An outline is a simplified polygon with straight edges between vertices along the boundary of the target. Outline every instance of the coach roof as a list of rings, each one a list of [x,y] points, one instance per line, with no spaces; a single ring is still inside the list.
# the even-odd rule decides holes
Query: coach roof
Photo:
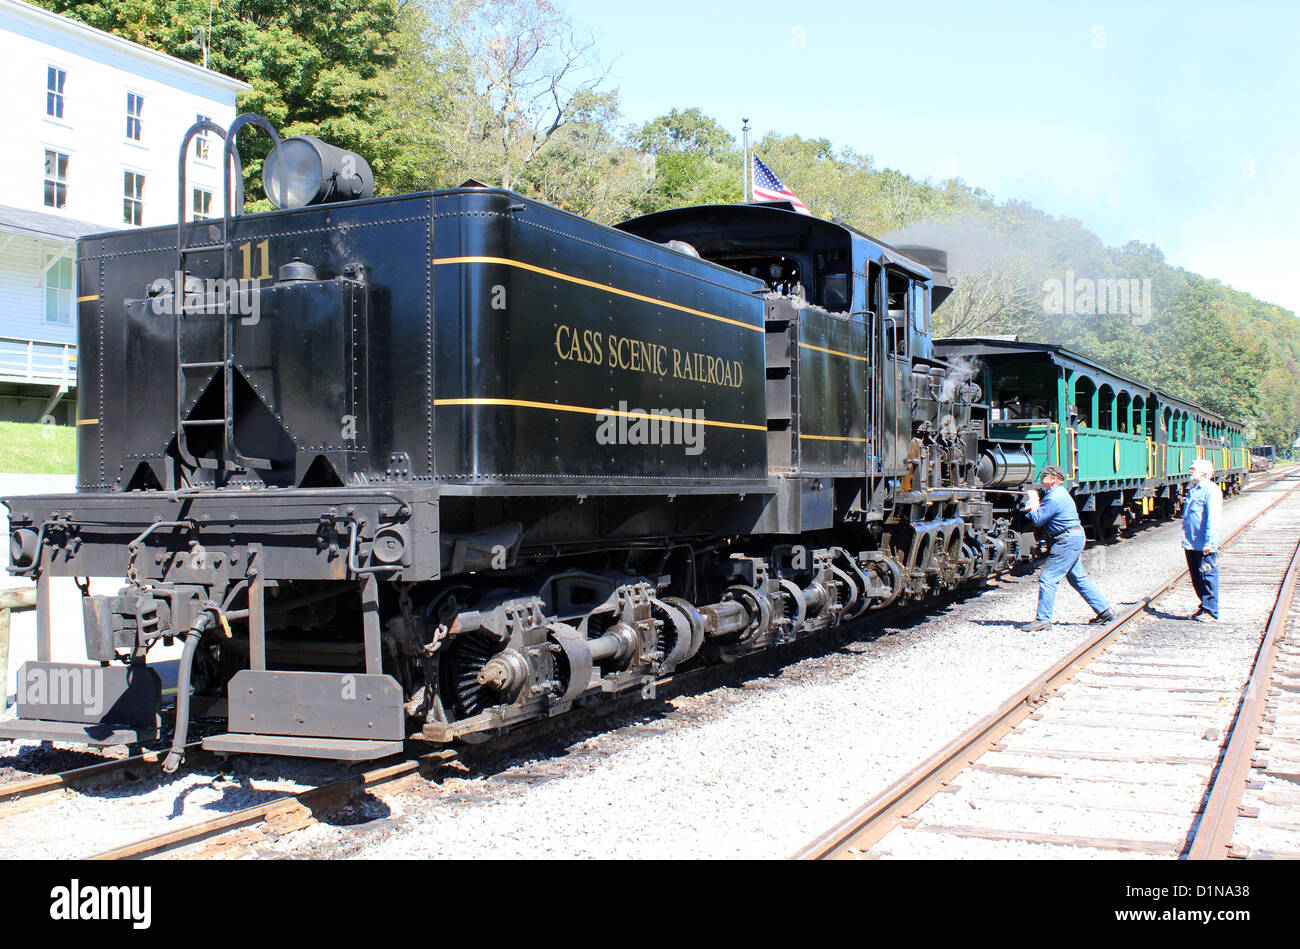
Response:
[[[934,339],[935,352],[942,357],[954,354],[970,356],[1023,353],[1042,353],[1058,362],[1076,363],[1123,383],[1132,388],[1156,394],[1162,402],[1200,414],[1205,417],[1224,421],[1234,425],[1240,424],[1203,406],[1136,379],[1083,355],[1056,344],[1028,342],[994,337],[950,337]]]

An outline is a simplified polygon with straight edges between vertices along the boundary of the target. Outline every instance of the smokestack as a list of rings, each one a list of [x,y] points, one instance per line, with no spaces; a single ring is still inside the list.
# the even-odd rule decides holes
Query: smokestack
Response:
[[[948,274],[948,251],[927,245],[913,244],[894,245],[898,251],[929,268],[935,277],[932,291],[931,306],[932,311],[938,308],[954,290],[956,284]]]

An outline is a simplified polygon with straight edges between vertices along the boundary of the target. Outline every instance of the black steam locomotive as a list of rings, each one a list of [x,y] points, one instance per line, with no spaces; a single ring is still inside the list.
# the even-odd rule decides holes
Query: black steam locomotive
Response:
[[[243,215],[238,173],[223,219],[90,236],[79,243],[79,469],[77,494],[10,499],[12,571],[37,579],[39,655],[19,676],[50,687],[19,692],[19,719],[0,725],[1,736],[117,745],[158,739],[163,682],[147,660],[152,646],[182,642],[172,770],[191,714],[226,715],[229,732],[203,739],[210,749],[361,760],[393,753],[408,739],[473,740],[627,689],[651,696],[656,678],[688,661],[728,660],[1001,570],[1033,543],[1014,529],[1014,489],[1032,478],[1035,461],[1021,440],[991,440],[979,385],[933,354],[929,316],[951,291],[942,250],[889,245],[781,204],[701,207],[658,213],[611,228],[477,182],[451,190],[372,199],[365,162],[310,138],[276,140],[264,177],[277,212]],[[51,576],[128,578],[118,594],[83,596],[87,665],[52,662],[49,589]],[[97,675],[96,707],[72,701],[55,686]],[[257,119],[241,116],[230,129],[225,168],[238,167],[237,132]]]

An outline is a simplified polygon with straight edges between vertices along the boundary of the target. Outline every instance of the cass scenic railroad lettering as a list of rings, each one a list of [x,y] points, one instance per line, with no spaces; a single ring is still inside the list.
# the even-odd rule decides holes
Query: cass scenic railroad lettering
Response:
[[[647,341],[589,329],[582,330],[560,323],[555,332],[555,351],[562,360],[658,375],[662,377],[738,389],[743,385],[743,367],[741,362],[706,353],[681,349]]]

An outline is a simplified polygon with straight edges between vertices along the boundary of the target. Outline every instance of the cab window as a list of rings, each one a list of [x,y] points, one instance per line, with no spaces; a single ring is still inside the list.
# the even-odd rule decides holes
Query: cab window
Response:
[[[924,284],[916,281],[912,286],[912,314],[913,326],[917,333],[925,334],[929,332],[929,295]]]
[[[887,274],[887,318],[885,323],[887,352],[891,356],[902,357],[907,355],[907,341],[911,319],[911,311],[914,304],[911,291],[911,282],[904,274],[890,270]]]
[[[817,284],[815,304],[831,312],[846,312],[850,306],[850,294],[849,255],[841,250],[822,252],[816,255]]]

